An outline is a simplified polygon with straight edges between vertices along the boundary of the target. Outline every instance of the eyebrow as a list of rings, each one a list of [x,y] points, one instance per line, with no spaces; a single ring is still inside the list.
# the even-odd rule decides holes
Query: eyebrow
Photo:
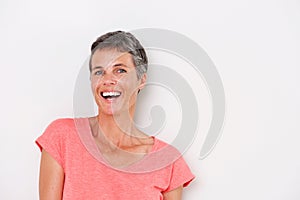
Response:
[[[118,64],[114,64],[113,67],[117,67],[121,66],[127,68],[128,68],[128,66],[121,63],[116,63]],[[101,66],[97,66],[93,68],[92,71],[97,69],[101,69],[105,68]]]

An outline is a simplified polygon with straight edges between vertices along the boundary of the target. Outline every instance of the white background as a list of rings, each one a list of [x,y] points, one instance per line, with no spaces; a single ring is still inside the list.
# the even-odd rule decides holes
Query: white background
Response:
[[[88,55],[90,45],[99,35],[109,31],[121,29],[129,31],[133,29],[150,27],[168,29],[184,34],[203,47],[215,64],[222,78],[226,95],[226,120],[221,138],[213,152],[203,160],[197,160],[204,135],[199,134],[192,146],[185,155],[186,159],[197,177],[189,187],[185,189],[184,199],[193,200],[217,200],[221,199],[242,200],[300,200],[300,130],[299,126],[300,102],[299,82],[300,52],[300,2],[296,0],[233,0],[189,1],[159,0],[145,1],[138,0],[108,1],[75,1],[1,0],[0,5],[0,66],[1,116],[0,135],[0,199],[38,199],[38,174],[40,153],[34,142],[51,121],[59,117],[73,117],[73,93],[75,81],[82,64]],[[198,128],[201,133],[208,126],[204,124]],[[199,106],[200,111],[204,104]]]

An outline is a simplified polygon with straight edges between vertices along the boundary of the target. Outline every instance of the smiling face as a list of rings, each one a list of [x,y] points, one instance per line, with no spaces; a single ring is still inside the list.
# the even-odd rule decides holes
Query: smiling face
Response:
[[[132,55],[126,52],[120,52],[116,50],[112,49],[104,49],[98,50],[93,54],[91,61],[91,85],[95,100],[98,106],[99,114],[116,115],[130,111],[129,112],[132,118],[134,113],[136,101],[138,90],[143,88],[145,84],[146,80],[146,73],[139,79],[137,78],[136,69],[132,57]]]

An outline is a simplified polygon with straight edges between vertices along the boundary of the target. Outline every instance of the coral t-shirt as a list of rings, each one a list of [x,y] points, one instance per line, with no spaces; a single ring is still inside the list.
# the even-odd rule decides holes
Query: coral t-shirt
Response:
[[[65,175],[63,191],[63,200],[130,200],[134,199],[153,200],[159,200],[163,199],[163,193],[173,190],[182,185],[185,187],[191,182],[194,177],[186,163],[178,151],[171,146],[154,137],[154,143],[150,152],[139,161],[127,167],[120,169],[114,168],[107,164],[103,158],[92,135],[89,124],[88,118],[77,118],[73,119],[58,119],[54,121],[47,127],[45,131],[36,141],[38,146],[46,151],[62,166]]]

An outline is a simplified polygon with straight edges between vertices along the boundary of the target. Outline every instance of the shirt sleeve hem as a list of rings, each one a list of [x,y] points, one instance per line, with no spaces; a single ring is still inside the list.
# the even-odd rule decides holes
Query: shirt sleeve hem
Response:
[[[169,192],[181,186],[186,187],[194,180],[195,176],[193,175],[191,175],[191,176],[182,181],[181,183],[175,184],[171,186],[166,190],[165,189],[164,194],[165,192]]]
[[[46,144],[45,146],[43,142],[44,141],[37,139],[35,142],[39,148],[42,153],[42,150],[44,150],[51,155],[51,156],[64,170],[64,167],[62,163],[62,161],[58,155],[56,155],[52,150],[51,152],[51,148],[48,148]]]

